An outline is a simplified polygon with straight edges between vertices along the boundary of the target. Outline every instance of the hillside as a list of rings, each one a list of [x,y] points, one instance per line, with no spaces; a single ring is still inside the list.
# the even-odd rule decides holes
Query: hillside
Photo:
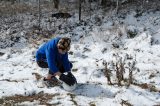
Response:
[[[18,18],[12,17],[1,17],[0,24],[1,22],[0,31],[0,105],[26,105],[30,106],[41,105],[51,106],[49,105],[64,106],[119,106],[123,105],[130,106],[159,106],[160,104],[160,53],[160,11],[155,9],[151,9],[147,11],[143,11],[140,15],[134,9],[127,12],[123,10],[120,11],[118,15],[114,13],[105,13],[100,9],[94,12],[93,12],[91,16],[83,15],[83,20],[80,24],[78,21],[78,13],[72,14],[72,17],[66,20],[64,19],[58,19],[54,21],[50,27],[46,17],[50,17],[53,12],[43,12],[41,23],[43,27],[39,33],[35,25],[37,17],[32,14],[19,14]],[[44,77],[47,73],[47,69],[42,69],[37,66],[35,59],[35,52],[40,45],[52,38],[53,38],[58,36],[62,37],[65,36],[72,38],[72,44],[71,49],[69,52],[69,58],[73,65],[72,71],[80,85],[77,89],[71,92],[66,91],[58,86],[50,88],[42,85],[41,77]],[[124,74],[124,78],[119,84],[116,74],[117,70],[123,68]],[[107,70],[109,70],[111,82],[107,80]]]

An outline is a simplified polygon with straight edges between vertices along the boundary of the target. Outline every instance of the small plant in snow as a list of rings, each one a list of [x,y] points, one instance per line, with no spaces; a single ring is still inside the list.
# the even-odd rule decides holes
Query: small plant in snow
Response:
[[[118,81],[118,85],[121,86],[121,80],[122,80],[120,76],[122,75],[120,75],[119,66],[117,62],[116,63],[116,69],[115,67],[116,71],[115,69],[116,73],[116,77]]]
[[[103,65],[105,66],[104,70],[104,74],[107,78],[108,84],[112,84],[111,79],[111,71],[108,67],[108,64],[110,64],[105,61],[103,61]]]
[[[133,38],[138,34],[138,30],[133,26],[129,26],[127,29],[127,35],[129,38]]]
[[[125,69],[124,64],[125,66],[125,58],[122,62],[122,57],[120,57],[118,62],[116,62],[116,68],[115,66],[116,76],[118,81],[118,85],[121,86],[121,81],[124,80],[124,75]]]
[[[134,60],[131,64],[131,62],[128,63],[129,68],[128,66],[129,72],[129,80],[128,85],[129,87],[131,83],[132,85],[133,81],[133,71],[137,69],[136,66],[135,68],[136,62]]]
[[[115,62],[111,61],[113,62],[109,62],[103,61],[103,65],[105,66],[104,70],[104,74],[107,78],[108,83],[110,84],[114,84],[112,81],[111,83],[111,76],[113,73],[111,72],[115,72],[115,74],[114,74],[116,79],[117,83],[114,83],[119,85],[117,86],[121,86],[124,85],[123,82],[127,82],[127,86],[130,86],[130,84],[133,84],[133,71],[137,70],[138,72],[138,68],[135,67],[136,63],[136,60],[132,60],[129,58],[127,57],[130,55],[126,54],[124,57],[124,58],[120,56],[118,55],[120,54],[113,54],[114,57],[116,57],[116,61]],[[124,74],[126,73],[124,72],[128,72],[128,78],[125,78]],[[130,60],[129,61],[129,62],[126,61]],[[112,64],[112,68],[111,66]],[[115,71],[112,71],[113,70]]]

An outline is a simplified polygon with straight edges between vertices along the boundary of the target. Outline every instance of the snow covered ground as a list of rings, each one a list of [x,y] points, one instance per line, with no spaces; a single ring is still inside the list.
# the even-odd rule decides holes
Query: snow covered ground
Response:
[[[4,49],[0,49],[0,94],[0,104],[3,103],[13,103],[4,97],[8,97],[18,95],[31,96],[36,95],[40,93],[57,94],[47,101],[48,105],[49,104],[60,106],[69,106],[73,105],[82,106],[119,106],[123,105],[146,106],[160,105],[160,48],[160,11],[155,11],[157,12],[143,13],[141,17],[135,18],[135,12],[129,13],[124,19],[118,18],[113,19],[106,16],[107,17],[102,18],[98,16],[102,21],[100,25],[94,20],[96,16],[91,17],[91,21],[87,22],[87,25],[84,25],[85,21],[82,25],[77,25],[73,30],[67,33],[59,35],[57,36],[67,36],[71,37],[72,41],[72,45],[69,54],[69,58],[73,63],[73,73],[76,77],[78,82],[82,84],[75,90],[71,92],[66,91],[58,87],[48,88],[43,86],[39,86],[40,82],[35,76],[36,72],[44,77],[47,73],[47,69],[43,69],[39,68],[34,60],[34,56],[36,49],[33,45],[28,43],[25,37],[21,37],[19,41],[15,43],[13,47],[8,47]],[[128,78],[129,71],[127,67],[129,67],[128,64],[135,62],[135,66],[136,68],[133,72],[133,82],[137,84],[131,84],[129,87],[125,85],[119,86],[117,84],[109,85],[106,78],[104,74],[104,67],[103,62],[106,61],[109,67],[112,71],[111,80],[115,84],[117,81],[115,73],[115,64],[121,57],[125,64],[125,70],[124,77]],[[17,105],[39,105],[40,103],[39,99],[35,99],[34,101],[28,101],[18,102]],[[71,18],[68,23],[74,26],[74,19]],[[0,35],[3,36],[6,34],[2,33]]]

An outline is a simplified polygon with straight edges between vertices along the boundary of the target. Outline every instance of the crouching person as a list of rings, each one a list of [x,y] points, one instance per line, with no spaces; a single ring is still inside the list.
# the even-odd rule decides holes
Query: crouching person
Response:
[[[69,60],[68,57],[68,52],[70,49],[70,44],[71,42],[70,38],[64,37],[62,38],[59,37],[52,39],[43,45],[37,50],[36,55],[36,60],[39,67],[44,68],[49,68],[48,76],[43,79],[47,86],[50,86],[55,85],[53,84],[59,80],[54,76],[58,76],[61,81],[70,86],[74,85],[76,82],[77,84],[76,79],[71,72],[72,64]],[[66,73],[68,74],[63,74]]]

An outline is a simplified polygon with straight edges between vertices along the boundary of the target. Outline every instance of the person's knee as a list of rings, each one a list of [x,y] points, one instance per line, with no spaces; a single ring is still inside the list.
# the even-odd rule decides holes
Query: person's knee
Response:
[[[42,68],[48,68],[48,63],[47,63],[43,61],[37,61],[38,66]]]

